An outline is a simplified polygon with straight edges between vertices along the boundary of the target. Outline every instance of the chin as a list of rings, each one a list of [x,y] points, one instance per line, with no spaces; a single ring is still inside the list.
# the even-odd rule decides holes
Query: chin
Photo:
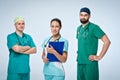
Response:
[[[55,36],[59,34],[53,34]]]
[[[53,36],[56,36],[58,34],[53,34]]]
[[[18,31],[23,32],[24,29]]]
[[[53,32],[52,33],[53,35],[57,35],[59,33]]]

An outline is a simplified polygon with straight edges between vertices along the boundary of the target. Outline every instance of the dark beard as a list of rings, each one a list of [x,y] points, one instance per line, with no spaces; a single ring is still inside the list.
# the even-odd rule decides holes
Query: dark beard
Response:
[[[89,20],[88,19],[86,20],[81,20],[79,21],[83,24],[86,24]]]

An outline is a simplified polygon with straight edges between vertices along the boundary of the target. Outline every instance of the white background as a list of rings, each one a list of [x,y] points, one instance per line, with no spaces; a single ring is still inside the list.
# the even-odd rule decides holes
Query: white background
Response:
[[[62,26],[61,35],[70,41],[69,42],[69,48],[68,59],[66,63],[64,63],[64,66],[66,74],[66,80],[76,80],[76,53],[77,49],[76,30],[77,26],[80,25],[79,17],[79,13],[80,9],[81,8],[85,6],[90,8],[91,12],[91,17],[90,21],[97,24],[103,29],[110,39],[111,41],[111,45],[107,53],[104,58],[100,61],[99,60],[100,80],[120,80],[120,61],[119,63],[120,57],[120,50],[119,46],[120,36],[119,37],[120,31],[120,25],[119,27],[120,19],[120,8],[119,10],[120,4],[119,6],[120,1],[118,0],[30,0],[0,0],[0,80],[6,80],[9,55],[8,49],[6,44],[7,40],[6,38],[8,34],[14,32],[15,30],[14,23],[13,21],[16,16],[22,16],[25,18],[26,26],[24,33],[25,32],[31,35],[36,44],[37,48],[37,54],[35,54],[31,55],[30,65],[31,67],[31,80],[44,80],[42,71],[43,69],[43,63],[41,58],[41,54],[42,50],[41,45],[42,41],[47,37],[51,35],[49,24],[51,19],[57,17],[61,19],[63,27]],[[102,42],[100,40],[99,43],[98,55],[100,51],[102,46]]]

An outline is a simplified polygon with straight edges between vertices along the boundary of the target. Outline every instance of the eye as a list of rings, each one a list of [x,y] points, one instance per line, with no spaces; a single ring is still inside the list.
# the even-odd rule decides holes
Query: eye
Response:
[[[80,16],[83,16],[83,14],[80,14]]]
[[[20,25],[20,23],[17,24]]]
[[[55,26],[51,25],[52,28]]]
[[[84,16],[88,16],[86,13]]]
[[[56,28],[59,28],[61,26],[56,26]]]
[[[25,25],[25,23],[22,23],[22,25]]]

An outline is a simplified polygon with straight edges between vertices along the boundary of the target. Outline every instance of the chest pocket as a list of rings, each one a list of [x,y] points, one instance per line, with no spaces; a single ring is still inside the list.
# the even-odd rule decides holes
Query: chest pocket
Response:
[[[77,39],[87,39],[89,35],[89,28],[88,27],[85,29],[81,27],[78,27],[77,32],[77,37],[76,35]]]
[[[30,46],[30,41],[27,37],[26,35],[22,40],[22,45],[25,46]]]
[[[29,38],[25,35],[25,36],[21,38],[19,36],[18,41],[19,45],[24,46],[30,46],[30,42]]]

